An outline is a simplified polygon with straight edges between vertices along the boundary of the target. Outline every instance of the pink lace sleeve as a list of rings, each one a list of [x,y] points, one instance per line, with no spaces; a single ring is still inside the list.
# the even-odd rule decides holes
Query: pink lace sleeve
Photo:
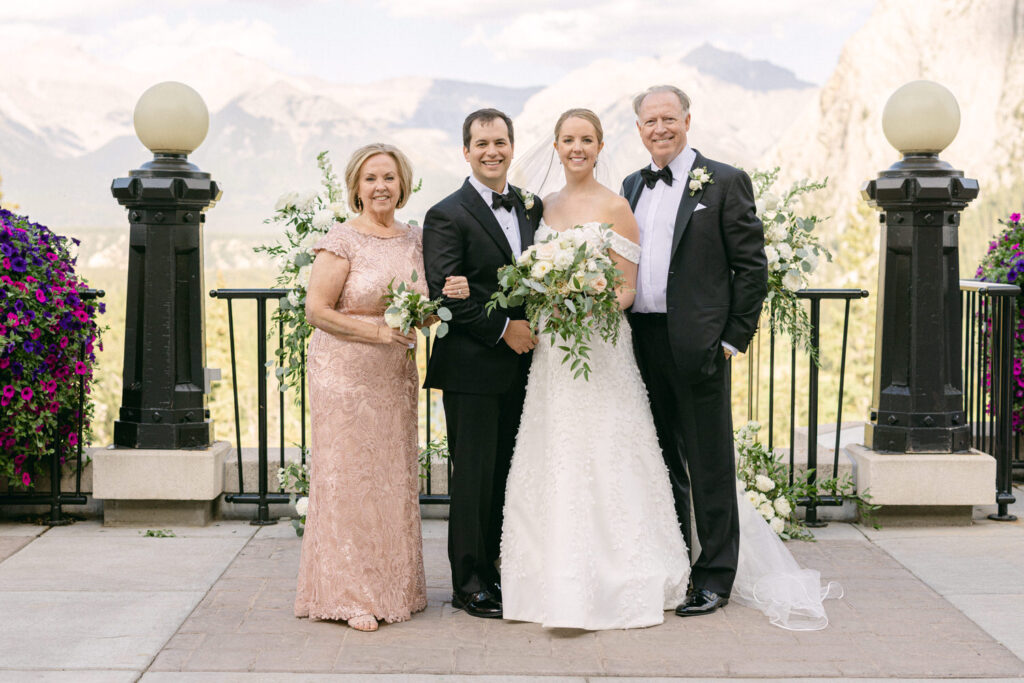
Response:
[[[321,238],[316,243],[313,248],[315,252],[326,250],[344,259],[349,259],[348,250],[348,243],[339,225],[332,228]]]

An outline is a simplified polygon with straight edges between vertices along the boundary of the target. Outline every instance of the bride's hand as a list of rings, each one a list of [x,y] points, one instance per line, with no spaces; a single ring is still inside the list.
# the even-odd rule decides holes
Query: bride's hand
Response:
[[[454,299],[465,299],[469,297],[470,291],[467,278],[463,276],[447,276],[441,293],[448,297]]]

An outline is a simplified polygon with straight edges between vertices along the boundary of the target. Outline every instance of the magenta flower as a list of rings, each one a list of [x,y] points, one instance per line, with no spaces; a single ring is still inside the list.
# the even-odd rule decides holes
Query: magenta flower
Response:
[[[68,440],[70,445],[74,446],[78,444],[78,435],[73,432],[69,435]]]
[[[20,395],[23,401],[29,401],[34,397],[34,393],[31,387],[26,386],[21,389]]]
[[[31,483],[31,478],[28,472],[23,472],[22,475],[22,482],[25,486],[29,486]]]
[[[75,362],[75,374],[82,375],[87,374],[89,370],[85,363],[80,361]]]
[[[15,387],[11,385],[6,385],[2,391],[2,395],[6,398],[10,399],[15,395],[16,391]]]
[[[47,298],[44,292],[40,289],[35,291],[35,299],[41,303],[47,303]]]
[[[1019,213],[1014,213],[1010,215],[1010,222],[1017,223],[1019,223],[1021,219],[1021,214]]]

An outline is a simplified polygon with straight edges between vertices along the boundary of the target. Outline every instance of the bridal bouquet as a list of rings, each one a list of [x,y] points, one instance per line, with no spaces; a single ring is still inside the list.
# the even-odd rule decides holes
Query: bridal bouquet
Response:
[[[488,313],[499,305],[504,308],[524,306],[527,320],[532,328],[550,335],[552,345],[565,352],[562,363],[570,362],[575,377],[589,378],[589,344],[594,331],[613,344],[617,342],[621,315],[614,288],[621,283],[621,275],[610,256],[609,225],[604,223],[599,230],[586,230],[579,226],[557,234],[524,250],[515,264],[507,265],[498,270],[499,289],[487,304]]]
[[[429,336],[428,318],[436,314],[441,321],[436,331],[436,338],[444,337],[448,331],[448,322],[452,317],[451,311],[441,305],[441,299],[432,300],[417,292],[404,282],[399,283],[396,289],[393,280],[389,284],[383,297],[387,306],[384,316],[385,322],[390,328],[399,330],[406,335],[412,328],[420,328],[424,336]],[[411,275],[411,281],[415,283],[419,277],[415,269]],[[415,354],[414,348],[407,351],[408,358],[413,358]]]

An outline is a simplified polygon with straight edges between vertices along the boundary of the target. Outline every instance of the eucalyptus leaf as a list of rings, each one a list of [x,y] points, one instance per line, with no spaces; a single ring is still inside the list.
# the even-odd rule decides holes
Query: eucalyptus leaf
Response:
[[[449,328],[448,324],[445,322],[441,322],[437,327],[435,335],[437,338],[441,338],[447,335]]]
[[[446,322],[452,320],[452,315],[451,311],[447,308],[442,306],[438,308],[436,312],[441,321],[445,321]]]

